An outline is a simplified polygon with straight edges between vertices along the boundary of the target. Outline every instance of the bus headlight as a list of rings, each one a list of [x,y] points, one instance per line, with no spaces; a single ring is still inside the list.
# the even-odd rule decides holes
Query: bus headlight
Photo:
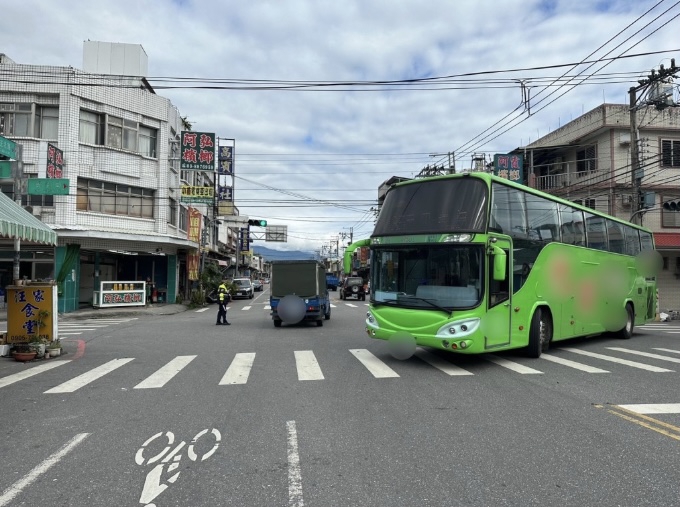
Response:
[[[480,318],[475,318],[473,319],[466,319],[449,323],[439,329],[436,334],[437,338],[447,339],[455,336],[456,340],[463,338],[472,334],[480,327]]]
[[[380,328],[377,322],[377,320],[370,311],[367,311],[366,315],[366,319],[365,323],[368,328],[376,329]]]

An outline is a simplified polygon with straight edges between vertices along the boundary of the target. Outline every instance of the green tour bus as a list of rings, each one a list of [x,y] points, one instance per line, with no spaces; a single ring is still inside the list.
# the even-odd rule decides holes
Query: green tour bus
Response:
[[[351,253],[359,245],[371,246],[370,274],[371,289],[365,329],[371,338],[387,340],[414,340],[416,345],[469,354],[524,348],[527,356],[538,357],[555,341],[610,332],[627,339],[632,336],[634,326],[653,320],[656,314],[656,276],[657,260],[651,231],[583,206],[486,173],[466,173],[411,180],[394,185],[388,192],[370,239],[359,241],[346,250]]]

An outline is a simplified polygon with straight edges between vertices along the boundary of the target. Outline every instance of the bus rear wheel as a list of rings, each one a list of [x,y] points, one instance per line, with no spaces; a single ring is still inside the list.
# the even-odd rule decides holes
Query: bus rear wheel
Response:
[[[626,323],[624,327],[616,333],[616,337],[623,339],[629,339],[632,337],[634,325],[634,312],[631,304],[626,304]]]
[[[528,357],[536,358],[540,357],[541,353],[547,351],[552,337],[552,323],[549,312],[542,308],[538,308],[533,315],[530,327],[529,336],[529,342],[526,351]]]

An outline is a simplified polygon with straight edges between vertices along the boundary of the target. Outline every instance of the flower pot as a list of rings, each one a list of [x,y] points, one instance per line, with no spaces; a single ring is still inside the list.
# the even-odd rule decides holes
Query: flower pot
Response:
[[[36,351],[25,352],[21,352],[15,351],[13,354],[13,356],[16,361],[23,362],[30,361],[36,358]]]
[[[53,349],[49,349],[49,353],[50,357],[55,357],[60,356],[61,352],[61,348],[55,348]]]

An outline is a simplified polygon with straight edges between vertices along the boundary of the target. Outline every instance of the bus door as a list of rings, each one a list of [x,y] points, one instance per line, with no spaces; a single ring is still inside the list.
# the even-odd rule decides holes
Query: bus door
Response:
[[[487,314],[483,318],[483,327],[485,331],[485,349],[491,349],[509,344],[511,336],[512,280],[512,269],[513,263],[512,259],[513,251],[511,241],[499,238],[495,243],[491,243],[491,247],[487,249],[488,266],[487,287]],[[504,272],[503,278],[498,280],[500,272]]]

